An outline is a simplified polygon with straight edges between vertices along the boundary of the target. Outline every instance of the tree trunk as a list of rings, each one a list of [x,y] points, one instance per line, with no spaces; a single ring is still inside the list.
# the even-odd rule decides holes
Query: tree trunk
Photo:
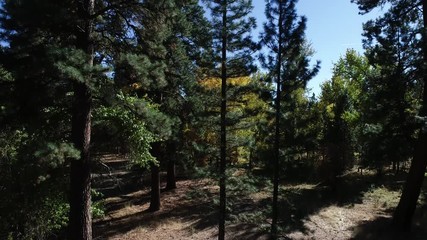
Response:
[[[175,167],[176,155],[176,146],[175,142],[170,142],[166,145],[168,145],[167,152],[169,153],[169,157],[167,167],[167,182],[166,189],[170,190],[176,188],[176,171]]]
[[[253,168],[253,150],[252,147],[249,153],[249,156],[248,169],[250,172]]]
[[[70,206],[69,229],[69,239],[82,239],[87,240],[92,239],[92,222],[90,209],[91,205],[91,188],[90,165],[89,157],[88,155],[78,160],[74,160],[71,162],[70,185]]]
[[[273,188],[272,211],[272,217],[271,232],[273,239],[277,238],[278,207],[278,196],[280,161],[280,115],[281,87],[282,84],[281,79],[282,51],[282,31],[283,17],[282,19],[283,11],[283,3],[279,0],[279,15],[278,22],[279,34],[278,45],[276,81],[276,94],[275,105],[276,109],[275,118],[275,131],[274,154],[274,165]]]
[[[410,231],[413,216],[416,208],[416,204],[420,193],[423,182],[427,164],[427,132],[425,128],[420,130],[419,137],[415,148],[413,160],[412,160],[407,180],[404,187],[399,203],[394,213],[393,220],[393,224],[396,229],[403,231]],[[427,63],[427,0],[422,0],[423,8],[423,19],[424,23],[423,36],[423,57],[424,63]],[[419,115],[425,117],[427,112],[427,71],[424,65],[424,89],[422,102],[423,106]]]
[[[414,157],[411,164],[407,180],[404,187],[399,203],[394,213],[393,219],[393,223],[395,227],[401,231],[409,231],[411,227],[412,222],[412,218],[416,208],[416,204],[420,193],[424,178],[424,176],[427,164],[427,156],[426,152],[427,140],[426,132],[421,133],[416,147]]]
[[[149,210],[153,212],[156,211],[160,210],[161,203],[160,198],[160,181],[159,166],[152,164],[151,169],[151,192],[150,205]]]
[[[152,144],[151,154],[155,157],[157,158],[158,164],[159,165],[153,164],[151,164],[151,192],[150,205],[149,210],[154,212],[159,210],[161,205],[160,196],[160,171],[161,151],[161,144],[160,142],[156,142]]]
[[[227,59],[227,4],[228,6],[227,0],[224,0],[222,7],[222,47],[221,70],[221,110],[220,137],[221,135],[220,144],[220,183],[219,181],[220,189],[220,198],[219,221],[219,231],[218,240],[225,240],[225,229],[226,207],[226,176],[225,172],[226,168],[226,110],[226,92],[227,88],[226,84],[227,76],[227,69],[226,65]]]
[[[69,231],[69,239],[89,240],[92,239],[92,219],[90,207],[91,207],[91,174],[90,151],[91,123],[92,95],[90,90],[86,83],[75,82],[74,85],[74,100],[72,114],[72,126],[71,133],[72,141],[81,154],[80,159],[71,161],[70,172],[70,196]],[[89,66],[93,66],[94,58],[94,48],[92,40],[93,24],[91,17],[94,11],[94,0],[85,0],[79,9],[84,20],[84,33],[78,35],[77,44],[80,49],[84,50],[88,56],[87,63]],[[87,76],[89,81],[91,76]]]
[[[171,190],[171,189],[175,189],[177,187],[176,184],[176,176],[175,161],[174,159],[170,159],[168,162],[167,171],[167,182],[166,189]]]

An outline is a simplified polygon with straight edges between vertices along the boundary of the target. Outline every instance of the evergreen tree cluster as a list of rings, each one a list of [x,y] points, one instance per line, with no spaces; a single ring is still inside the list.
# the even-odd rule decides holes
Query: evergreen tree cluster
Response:
[[[426,82],[427,40],[426,1],[387,0],[352,0],[364,14],[377,7],[386,7],[385,14],[364,24],[364,54],[349,49],[334,65],[333,76],[322,84],[319,96],[310,93],[307,84],[320,70],[320,62],[311,59],[315,52],[305,35],[307,18],[297,13],[297,0],[266,0],[266,20],[257,43],[251,36],[256,26],[251,0],[143,0],[62,0],[4,0],[0,7],[0,184],[0,239],[92,239],[92,219],[101,216],[103,209],[97,201],[103,198],[92,187],[94,172],[103,166],[100,155],[119,152],[129,159],[129,169],[140,174],[151,173],[151,192],[150,211],[161,209],[160,172],[167,171],[167,189],[177,188],[175,175],[177,170],[189,175],[201,168],[209,169],[209,177],[217,179],[219,184],[219,239],[225,239],[225,227],[234,198],[239,176],[230,176],[228,168],[246,168],[242,182],[254,182],[251,174],[262,172],[272,179],[271,235],[277,239],[285,222],[281,222],[280,183],[290,180],[319,181],[335,189],[341,175],[355,166],[375,169],[379,177],[389,169],[396,173],[406,171],[405,166],[411,161],[407,182],[393,221],[401,229],[409,229],[426,168]]]

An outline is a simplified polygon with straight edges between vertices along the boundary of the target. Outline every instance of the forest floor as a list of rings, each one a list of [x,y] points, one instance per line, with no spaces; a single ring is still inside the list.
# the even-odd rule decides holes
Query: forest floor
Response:
[[[427,197],[427,191],[423,191],[420,201],[421,207],[416,211],[413,232],[404,234],[397,234],[390,229],[391,214],[398,202],[404,177],[388,174],[378,179],[373,172],[364,170],[363,174],[353,171],[342,176],[335,189],[315,183],[283,183],[281,189],[279,226],[282,239],[427,239],[427,207],[423,200]],[[177,180],[177,188],[172,190],[163,190],[161,196],[161,210],[156,212],[148,212],[150,195],[149,185],[139,178],[140,173],[134,173],[126,168],[126,160],[117,155],[105,155],[102,160],[105,169],[109,169],[108,173],[95,175],[95,185],[104,195],[102,202],[105,208],[105,216],[94,221],[94,239],[138,240],[163,239],[217,239],[217,198],[219,189],[214,180],[206,178],[189,179],[181,178]],[[269,239],[268,231],[271,220],[269,216],[271,200],[271,185],[258,185],[256,189],[250,190],[231,184],[230,188],[243,194],[230,194],[230,204],[229,217],[226,229],[226,239]],[[235,177],[244,174],[244,170],[236,170]],[[138,189],[137,185],[146,187]]]

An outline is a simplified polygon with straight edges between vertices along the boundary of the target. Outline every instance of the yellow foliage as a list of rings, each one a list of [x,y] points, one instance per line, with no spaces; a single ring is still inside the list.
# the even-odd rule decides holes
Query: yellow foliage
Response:
[[[214,132],[207,132],[205,137],[207,142],[212,143],[216,143],[218,140],[217,134]]]
[[[246,77],[242,77],[230,78],[229,80],[229,84],[235,86],[244,86],[248,85],[251,79],[249,76],[244,76]]]
[[[140,83],[134,82],[136,83],[133,83],[123,87],[122,90],[122,91],[126,93],[130,93],[140,89],[142,88],[142,84]]]
[[[132,83],[131,86],[134,90],[140,89],[142,86],[142,84],[140,83]]]
[[[326,109],[327,115],[330,119],[331,117],[331,119],[335,117],[334,111],[335,105],[336,104],[332,103],[328,105],[327,105]]]
[[[183,132],[186,133],[191,131],[191,129],[188,123],[186,123],[184,127]]]
[[[210,78],[206,78],[202,80],[199,81],[199,84],[208,90],[216,89],[220,89],[221,87],[221,78],[212,77]],[[243,86],[248,85],[251,79],[249,76],[243,76],[245,77],[241,77],[229,78],[227,79],[227,83],[228,85],[237,86]]]

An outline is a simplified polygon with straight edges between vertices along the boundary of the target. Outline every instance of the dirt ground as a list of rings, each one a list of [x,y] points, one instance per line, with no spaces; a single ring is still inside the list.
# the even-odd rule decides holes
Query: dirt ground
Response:
[[[214,194],[218,191],[206,180],[183,180],[177,182],[177,189],[166,191],[162,193],[162,203],[161,210],[156,212],[149,212],[149,193],[148,189],[131,193],[124,196],[108,198],[105,203],[107,207],[108,211],[107,216],[95,222],[95,239],[138,239],[142,240],[173,239],[217,239],[217,234],[215,210],[210,207],[211,202],[192,200],[188,195],[189,192],[196,189],[205,189]],[[238,226],[232,225],[227,227],[227,233],[228,239],[256,239],[262,239],[256,226],[242,224]]]
[[[396,205],[400,196],[399,185],[393,181],[383,180],[378,183],[372,175],[352,173],[345,177],[335,191],[318,184],[285,184],[281,190],[280,216],[285,216],[280,219],[281,231],[281,239],[427,239],[426,222],[422,209],[417,211],[414,231],[409,234],[394,234],[389,227],[392,210]],[[156,212],[149,212],[149,188],[140,190],[121,188],[121,190],[107,196],[104,202],[106,213],[103,218],[94,221],[94,239],[133,239],[137,240],[164,239],[217,239],[217,214],[214,200],[218,194],[218,188],[213,180],[205,179],[183,179],[178,181],[176,190],[162,191],[161,210]],[[259,191],[244,197],[238,202],[233,205],[235,209],[231,211],[238,220],[240,215],[258,216],[250,218],[242,218],[238,221],[231,219],[226,228],[226,239],[269,239],[268,228],[271,219],[259,217],[257,213],[267,209],[270,202],[270,194],[269,189],[265,188]],[[112,157],[104,161],[106,165],[119,162]],[[114,166],[112,169],[108,175],[114,175]]]

